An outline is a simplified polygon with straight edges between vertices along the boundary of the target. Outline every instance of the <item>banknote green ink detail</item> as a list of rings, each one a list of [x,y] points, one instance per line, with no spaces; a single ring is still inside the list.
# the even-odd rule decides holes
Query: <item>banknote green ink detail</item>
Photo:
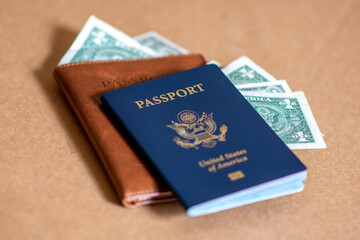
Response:
[[[94,27],[88,37],[84,42],[84,43],[81,47],[76,53],[71,60],[71,62],[83,62],[90,61],[109,60],[128,59],[143,58],[152,57],[145,53],[140,51],[134,48],[129,46],[103,31],[97,27]]]
[[[245,91],[243,92],[250,91],[257,92],[274,93],[284,93],[286,92],[282,86],[280,85],[276,86],[267,86],[255,87],[241,88],[237,88],[241,91]]]
[[[271,81],[267,79],[261,75],[256,71],[250,67],[246,65],[243,66],[231,72],[228,76],[232,83],[236,85],[238,84],[255,83],[265,82],[269,82]]]
[[[155,51],[163,53],[166,55],[179,54],[183,53],[182,52],[175,48],[169,45],[162,42],[158,39],[155,37],[151,36],[147,38],[143,40],[141,40],[137,41],[141,44],[146,46],[154,50]]]
[[[303,112],[302,111],[298,101],[296,98],[280,98],[260,97],[244,96],[249,102],[274,131],[286,144],[311,143],[315,143],[315,140],[308,125]]]

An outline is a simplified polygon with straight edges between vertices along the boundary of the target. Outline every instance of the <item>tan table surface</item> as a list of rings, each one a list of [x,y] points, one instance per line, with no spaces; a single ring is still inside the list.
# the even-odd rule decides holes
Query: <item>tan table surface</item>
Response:
[[[193,0],[171,1],[94,1],[50,1],[0,0],[0,85],[0,239],[360,239],[360,97],[359,69],[360,65],[360,1],[197,1]],[[81,128],[62,95],[52,76],[52,71],[68,48],[86,20],[92,13],[132,36],[151,30],[157,31],[190,51],[202,53],[208,60],[215,59],[226,64],[244,54],[248,56],[278,79],[286,79],[292,89],[304,91],[327,144],[328,148],[323,150],[295,150],[296,155],[308,166],[308,176],[304,192],[293,195],[253,204],[206,216],[195,218],[188,218],[181,205],[177,202],[137,208],[129,210],[121,207],[107,176]]]

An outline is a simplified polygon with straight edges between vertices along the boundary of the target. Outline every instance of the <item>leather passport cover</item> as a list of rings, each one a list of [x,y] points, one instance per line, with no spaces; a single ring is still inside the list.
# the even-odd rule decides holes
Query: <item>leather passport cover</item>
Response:
[[[125,139],[117,130],[102,110],[100,106],[100,96],[109,91],[179,72],[197,67],[205,64],[205,61],[201,55],[197,54],[187,54],[185,55],[176,55],[157,58],[88,62],[72,63],[59,66],[54,70],[54,76],[57,82],[88,136],[103,164],[123,205],[127,207],[132,207],[147,204],[165,201],[174,200],[175,198],[172,192],[154,177],[153,173],[149,169],[139,158],[135,151],[130,147]]]
[[[213,65],[204,66],[110,92],[102,95],[101,100],[104,105],[104,110],[117,121],[117,125],[130,133],[149,159],[159,171],[187,210],[190,216],[196,216],[230,208],[269,198],[274,197],[273,191],[284,193],[282,186],[287,185],[287,188],[301,190],[301,181],[306,178],[306,168],[290,150],[241,94],[217,66]],[[267,194],[258,198],[259,194]]]

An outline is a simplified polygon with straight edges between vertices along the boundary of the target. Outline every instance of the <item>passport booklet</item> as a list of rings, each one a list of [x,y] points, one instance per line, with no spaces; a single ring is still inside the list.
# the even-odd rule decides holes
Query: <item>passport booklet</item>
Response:
[[[102,105],[104,110],[113,121],[120,131],[129,137],[129,141],[141,152],[144,162],[150,161],[173,191],[184,206],[189,216],[198,216],[228,209],[251,203],[298,192],[303,190],[307,173],[306,168],[281,140],[216,65],[207,65],[106,93],[101,96]]]

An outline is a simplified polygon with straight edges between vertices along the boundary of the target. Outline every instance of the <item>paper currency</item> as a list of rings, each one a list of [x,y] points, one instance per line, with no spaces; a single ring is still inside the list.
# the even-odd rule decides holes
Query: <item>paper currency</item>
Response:
[[[157,52],[145,46],[143,46],[129,36],[94,16],[90,16],[83,28],[69,49],[59,63],[61,65],[73,62],[81,62],[105,60],[127,59],[155,57],[160,55]]]
[[[222,69],[224,73],[271,127],[288,146],[292,149],[327,148],[321,134],[312,114],[309,106],[303,93],[299,92],[291,93],[290,88],[284,80],[278,81],[267,72],[245,56],[237,59]],[[176,54],[186,54],[188,51],[155,32],[148,32],[138,36],[134,39],[92,15],[88,20],[71,46],[59,63],[61,65],[73,62],[80,62],[127,59],[157,57]],[[212,60],[206,64],[214,64],[220,67],[222,65],[218,61]]]
[[[280,81],[273,82],[255,83],[243,84],[235,85],[236,88],[241,92],[257,92],[276,93],[289,93],[293,92],[290,89],[290,88],[285,80],[278,80]]]
[[[189,52],[185,49],[176,44],[162,36],[159,33],[152,31],[140,35],[133,38],[137,41],[142,45],[151,48],[162,56],[172,55],[179,54],[185,54]]]
[[[291,149],[326,148],[326,145],[320,132],[307,101],[303,92],[296,92],[292,93],[242,93],[247,100],[274,131],[284,142]]]
[[[245,56],[244,56],[237,59],[222,69],[224,73],[230,80],[234,85],[252,83],[268,82],[277,81],[277,80],[263,69],[257,65],[247,57]]]

